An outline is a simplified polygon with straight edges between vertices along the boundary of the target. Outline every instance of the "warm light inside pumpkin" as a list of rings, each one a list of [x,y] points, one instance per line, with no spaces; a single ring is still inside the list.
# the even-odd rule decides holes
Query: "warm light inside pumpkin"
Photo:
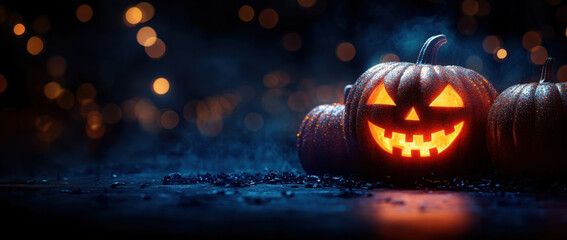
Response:
[[[431,141],[424,142],[424,135],[413,135],[412,138],[407,138],[405,133],[392,132],[391,138],[385,137],[385,129],[374,124],[369,121],[368,122],[371,134],[378,145],[386,152],[393,154],[394,148],[401,149],[401,155],[405,157],[412,157],[412,152],[419,153],[418,156],[427,157],[432,155],[431,150],[440,153],[447,149],[453,141],[457,138],[463,127],[464,121],[454,126],[454,131],[446,136],[444,129],[431,134]],[[411,139],[411,141],[406,141],[406,139]]]
[[[463,101],[459,95],[451,86],[452,85],[447,85],[443,91],[441,93],[430,105],[430,107],[464,107],[464,105]]]
[[[412,107],[409,113],[405,119],[405,120],[414,121],[418,121],[420,120],[418,116],[416,110],[415,112],[415,107]]]
[[[395,102],[393,100],[388,94],[385,88],[384,83],[381,83],[372,93],[368,100],[367,104],[374,104],[387,105],[396,106]]]

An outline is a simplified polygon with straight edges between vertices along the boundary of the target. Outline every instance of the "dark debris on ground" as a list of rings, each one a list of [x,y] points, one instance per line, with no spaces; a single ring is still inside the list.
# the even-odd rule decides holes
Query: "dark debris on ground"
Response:
[[[285,172],[272,170],[259,173],[236,172],[226,173],[210,173],[184,176],[179,172],[167,174],[163,179],[163,185],[209,184],[222,187],[246,187],[258,184],[292,184],[298,187],[313,188],[326,187],[348,189],[407,189],[430,190],[441,190],[467,192],[496,193],[508,192],[519,193],[546,193],[567,194],[567,182],[555,180],[536,181],[531,179],[512,180],[501,177],[497,172],[480,173],[475,175],[459,176],[447,179],[439,177],[434,174],[429,174],[409,183],[401,184],[388,176],[370,179],[359,176],[337,176],[329,174],[319,175],[309,175],[303,172]],[[358,193],[350,192],[344,196],[359,195]]]

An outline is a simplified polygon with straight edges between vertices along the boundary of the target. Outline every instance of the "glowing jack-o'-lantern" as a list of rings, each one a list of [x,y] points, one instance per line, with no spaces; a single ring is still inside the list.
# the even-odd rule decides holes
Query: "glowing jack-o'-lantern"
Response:
[[[419,54],[417,63],[381,63],[367,70],[357,81],[347,93],[345,107],[345,135],[350,147],[360,153],[363,168],[373,173],[382,172],[389,175],[412,176],[429,172],[445,173],[449,174],[480,166],[478,160],[488,159],[485,144],[485,130],[488,111],[497,94],[496,90],[483,76],[472,70],[458,66],[447,66],[433,65],[438,50],[446,41],[445,35],[438,35],[427,40]]]
[[[437,131],[430,134],[429,141],[424,141],[424,134],[416,134],[416,135],[397,132],[390,132],[390,136],[386,136],[386,129],[379,126],[368,121],[371,134],[378,145],[385,151],[392,154],[394,149],[401,149],[401,156],[409,157],[416,155],[423,157],[428,157],[434,154],[439,154],[449,147],[453,141],[457,138],[463,127],[465,121],[462,121],[453,126],[454,132],[446,134],[444,130]],[[460,97],[450,85],[448,85],[441,93],[429,106],[432,107],[464,107],[464,103]],[[392,99],[386,92],[384,84],[381,84],[371,95],[367,104],[372,104],[396,106]],[[406,121],[420,122],[420,119],[414,107],[413,106],[405,118]]]

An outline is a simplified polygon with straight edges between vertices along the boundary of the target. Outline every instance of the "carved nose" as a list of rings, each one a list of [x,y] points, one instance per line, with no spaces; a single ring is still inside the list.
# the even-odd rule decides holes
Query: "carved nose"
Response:
[[[419,117],[418,116],[417,112],[416,112],[414,107],[412,107],[409,113],[405,119],[405,120],[412,121],[420,121]]]

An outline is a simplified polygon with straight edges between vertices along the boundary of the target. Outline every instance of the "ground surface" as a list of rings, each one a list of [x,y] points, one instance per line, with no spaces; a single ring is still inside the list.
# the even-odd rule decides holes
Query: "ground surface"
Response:
[[[486,180],[455,189],[449,188],[464,180],[454,179],[445,183],[432,181],[428,184],[440,184],[451,190],[443,190],[439,187],[424,187],[427,183],[416,184],[414,188],[399,188],[385,182],[368,183],[335,177],[320,178],[297,173],[266,172],[254,174],[215,174],[187,175],[152,172],[122,173],[118,174],[103,170],[98,172],[79,172],[28,177],[3,176],[0,185],[1,210],[3,218],[9,220],[2,227],[3,231],[20,233],[24,235],[33,234],[67,236],[73,237],[99,235],[170,236],[195,236],[308,237],[360,238],[441,239],[456,239],[549,238],[564,239],[567,234],[567,196],[562,188],[556,186],[552,191],[506,191],[502,186],[479,189],[496,183]]]

